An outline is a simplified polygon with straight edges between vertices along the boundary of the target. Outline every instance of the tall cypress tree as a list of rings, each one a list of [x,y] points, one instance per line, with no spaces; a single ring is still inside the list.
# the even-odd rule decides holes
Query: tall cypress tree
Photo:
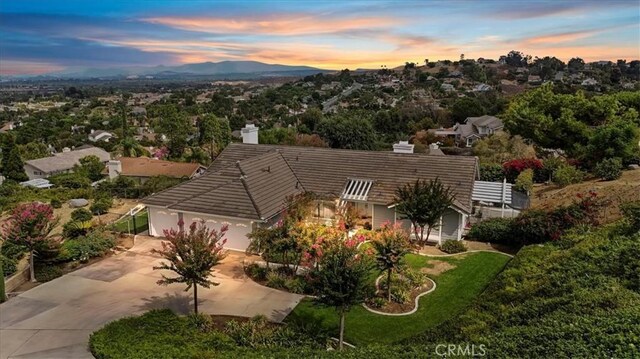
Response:
[[[15,144],[13,137],[9,135],[4,138],[2,145],[2,150],[1,173],[6,179],[20,182],[28,180],[28,178],[24,170],[24,164],[20,156],[19,151]]]

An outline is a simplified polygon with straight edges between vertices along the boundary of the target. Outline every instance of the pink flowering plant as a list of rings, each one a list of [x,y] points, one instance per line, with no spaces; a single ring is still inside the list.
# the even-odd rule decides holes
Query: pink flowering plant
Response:
[[[228,242],[225,236],[228,229],[227,225],[222,226],[219,231],[206,226],[204,221],[192,223],[185,232],[184,224],[181,219],[178,223],[178,229],[164,230],[165,239],[160,250],[155,249],[151,252],[157,254],[167,261],[153,268],[155,270],[169,270],[178,275],[170,277],[162,273],[162,279],[156,282],[160,285],[168,285],[174,283],[187,283],[186,292],[193,287],[194,293],[194,312],[198,314],[198,306],[197,289],[198,285],[208,288],[219,284],[210,280],[214,266],[218,265],[227,255],[224,245]]]
[[[12,212],[9,218],[2,226],[2,237],[3,241],[12,241],[24,245],[28,248],[30,255],[30,278],[32,282],[36,282],[34,267],[34,259],[39,245],[46,242],[50,237],[51,232],[58,222],[58,219],[54,216],[53,209],[50,205],[37,202],[19,204]]]
[[[404,257],[411,251],[412,247],[409,239],[409,235],[397,224],[393,225],[387,222],[382,228],[376,239],[371,242],[375,252],[375,259],[377,268],[383,273],[386,273],[387,277],[386,279],[387,283],[386,287],[387,291],[386,295],[389,302],[391,301],[392,272],[398,273],[403,263]]]

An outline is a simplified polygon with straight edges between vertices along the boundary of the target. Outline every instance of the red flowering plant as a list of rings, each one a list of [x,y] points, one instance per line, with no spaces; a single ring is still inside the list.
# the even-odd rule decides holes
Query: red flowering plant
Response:
[[[224,247],[227,241],[225,237],[229,225],[224,225],[218,230],[212,229],[206,226],[204,221],[193,222],[186,232],[184,228],[184,223],[180,219],[177,230],[173,228],[163,231],[166,241],[162,241],[162,249],[152,249],[152,253],[159,255],[167,261],[153,267],[154,270],[170,270],[178,275],[171,278],[162,273],[162,279],[156,282],[160,285],[168,285],[174,283],[187,283],[186,292],[193,287],[194,293],[194,312],[198,313],[197,285],[207,288],[220,284],[214,282],[209,279],[213,271],[213,267],[217,265],[226,257],[227,253]]]
[[[543,162],[538,159],[534,158],[526,158],[524,159],[516,159],[508,161],[503,164],[503,170],[508,182],[514,183],[519,174],[524,171],[528,169],[532,169],[536,173],[540,172],[543,168]]]
[[[53,229],[58,223],[58,219],[54,216],[53,209],[50,205],[37,202],[19,204],[12,212],[9,218],[2,226],[2,241],[12,241],[16,243],[25,245],[28,249],[30,254],[30,278],[32,282],[36,282],[34,267],[34,259],[38,246],[50,239],[50,234]]]

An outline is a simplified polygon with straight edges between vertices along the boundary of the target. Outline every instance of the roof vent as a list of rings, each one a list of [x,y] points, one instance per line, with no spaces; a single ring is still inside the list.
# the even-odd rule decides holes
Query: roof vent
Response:
[[[393,147],[393,152],[396,153],[414,153],[414,145],[409,143],[408,141],[399,141],[399,143],[394,144]]]

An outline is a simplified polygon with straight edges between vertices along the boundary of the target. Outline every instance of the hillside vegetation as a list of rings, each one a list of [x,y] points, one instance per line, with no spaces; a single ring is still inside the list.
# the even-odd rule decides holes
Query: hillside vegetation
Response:
[[[531,207],[537,209],[553,209],[571,204],[575,199],[578,194],[592,191],[597,193],[604,206],[601,213],[601,222],[606,223],[613,222],[621,217],[619,206],[621,203],[640,200],[640,170],[634,170],[632,171],[624,171],[622,175],[619,179],[611,181],[604,181],[596,179],[589,180],[561,188],[554,184],[543,184],[534,186],[531,198]]]

